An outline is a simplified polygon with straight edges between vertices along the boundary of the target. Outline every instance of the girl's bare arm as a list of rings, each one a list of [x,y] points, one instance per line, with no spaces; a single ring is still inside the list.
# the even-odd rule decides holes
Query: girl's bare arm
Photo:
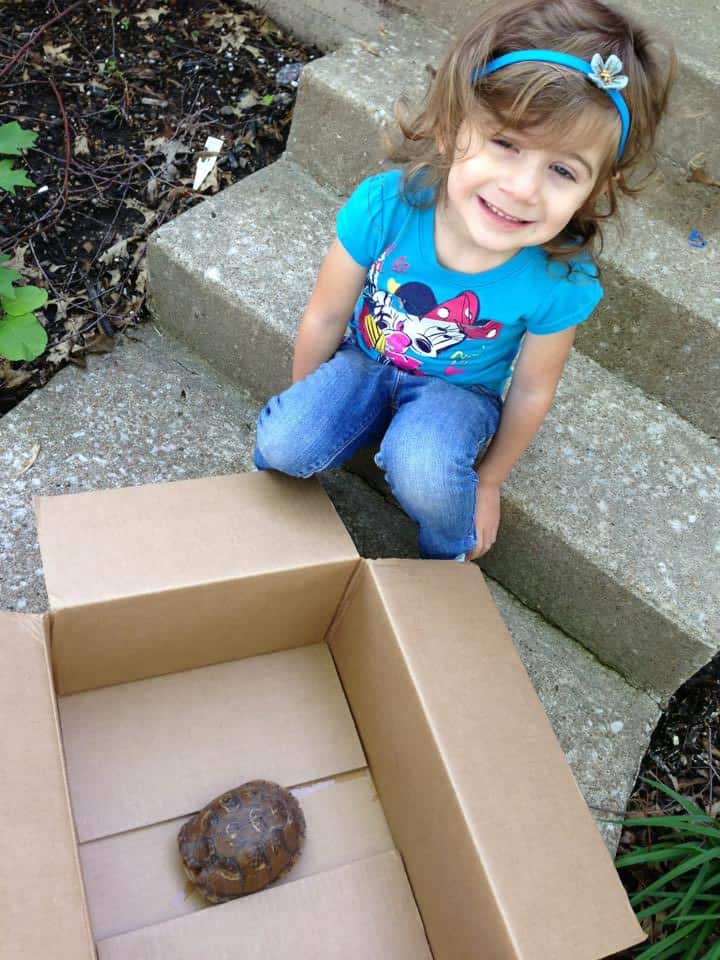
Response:
[[[477,470],[478,482],[475,517],[477,538],[476,546],[467,559],[471,560],[484,554],[495,542],[500,516],[500,487],[541,426],[551,406],[557,385],[574,340],[575,326],[558,333],[543,335],[526,334],[515,369],[497,433]]]
[[[321,266],[315,286],[298,329],[295,347],[292,374],[293,382],[301,380],[333,355],[338,347],[365,280],[366,269],[355,262],[336,238]]]

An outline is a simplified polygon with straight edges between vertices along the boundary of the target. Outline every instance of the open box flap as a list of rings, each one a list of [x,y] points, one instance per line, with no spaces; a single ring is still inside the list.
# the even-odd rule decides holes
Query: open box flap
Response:
[[[312,642],[324,634],[359,558],[353,543],[323,489],[314,481],[300,481],[268,473],[252,473],[35,499],[39,538],[53,619],[52,656],[57,693],[62,694],[129,681]]]
[[[358,559],[358,554],[331,502],[317,482],[295,480],[273,473],[259,472],[154,484],[35,499],[38,533],[51,611],[207,583]]]
[[[328,638],[397,847],[402,852],[436,960],[473,955],[473,944],[486,943],[488,960],[597,960],[645,939],[608,853],[478,568],[442,561],[385,561],[364,562],[356,577],[351,596]]]
[[[223,960],[349,960],[432,960],[418,912],[400,858],[394,850],[328,871],[144,929],[98,942],[98,960],[197,960],[198,956]]]
[[[89,927],[66,784],[47,650],[47,618],[38,616],[0,613],[0,824],[0,902],[2,911],[0,953],[14,960],[36,960],[42,956],[58,960],[94,960],[95,954]]]

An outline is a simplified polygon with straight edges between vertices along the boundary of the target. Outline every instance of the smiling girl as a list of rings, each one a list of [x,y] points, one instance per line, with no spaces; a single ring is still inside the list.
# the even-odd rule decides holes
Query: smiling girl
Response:
[[[348,460],[361,446],[380,441],[376,459],[400,505],[418,525],[421,556],[472,561],[494,544],[500,520],[500,487],[546,417],[579,323],[586,320],[603,295],[593,254],[602,221],[616,213],[617,191],[632,193],[627,175],[648,161],[675,67],[674,54],[642,28],[596,0],[502,0],[487,6],[478,20],[447,55],[417,116],[400,124],[403,141],[391,159],[401,167],[363,181],[337,215],[337,235],[323,263],[296,337],[292,387],[268,402],[257,421],[256,467],[307,477]]]

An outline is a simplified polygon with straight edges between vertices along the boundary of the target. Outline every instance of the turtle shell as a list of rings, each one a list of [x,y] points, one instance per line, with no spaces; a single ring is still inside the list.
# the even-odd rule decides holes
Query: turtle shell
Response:
[[[289,870],[299,856],[305,834],[305,820],[297,800],[290,792],[275,783],[263,780],[253,780],[219,796],[183,825],[178,836],[179,850],[187,876],[205,898],[212,903],[219,903],[259,891],[275,881]]]

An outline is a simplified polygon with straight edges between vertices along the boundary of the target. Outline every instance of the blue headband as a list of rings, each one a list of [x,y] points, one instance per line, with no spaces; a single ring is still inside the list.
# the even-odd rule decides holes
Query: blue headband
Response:
[[[612,53],[605,62],[600,54],[595,54],[590,63],[580,58],[560,52],[549,50],[523,50],[506,54],[490,61],[485,66],[474,71],[471,78],[473,83],[485,76],[513,63],[532,61],[557,64],[577,70],[606,92],[617,109],[622,125],[622,131],[618,151],[618,160],[622,156],[630,128],[630,116],[628,108],[623,98],[618,91],[627,85],[628,78],[619,74],[623,67],[621,60]]]

